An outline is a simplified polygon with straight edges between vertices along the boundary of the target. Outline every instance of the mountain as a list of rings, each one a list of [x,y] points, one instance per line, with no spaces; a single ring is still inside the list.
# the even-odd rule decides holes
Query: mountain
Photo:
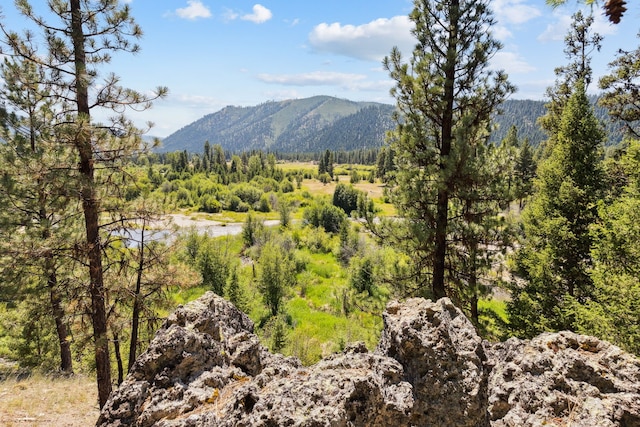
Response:
[[[310,98],[281,101],[272,101],[251,107],[228,106],[215,113],[209,114],[166,137],[158,151],[166,152],[175,151],[202,152],[205,140],[213,144],[220,144],[225,151],[234,153],[255,150],[286,152],[318,152],[327,150],[342,151],[376,148],[383,145],[386,131],[396,128],[392,116],[395,106],[371,102],[357,102],[326,96],[316,96]],[[537,119],[545,113],[544,101],[526,100],[507,100],[502,106],[502,112],[495,117],[496,128],[491,137],[492,142],[502,141],[511,126],[517,125],[519,138],[528,138],[534,147],[547,138],[545,134],[537,125]],[[605,108],[596,107],[596,116],[606,124],[610,140],[606,145],[613,145],[620,141],[623,135],[609,122]],[[594,103],[598,98],[592,97]]]
[[[311,152],[329,150],[352,150],[365,147],[377,147],[383,144],[385,131],[394,127],[391,115],[394,107],[390,105],[370,102],[357,102],[326,96],[316,96],[311,98],[264,103],[253,107],[242,107],[228,106],[218,112],[207,115],[175,132],[163,140],[161,151],[186,150],[190,152],[201,152],[206,140],[213,144],[220,144],[225,151],[236,152],[255,150],[264,150],[286,152]]]

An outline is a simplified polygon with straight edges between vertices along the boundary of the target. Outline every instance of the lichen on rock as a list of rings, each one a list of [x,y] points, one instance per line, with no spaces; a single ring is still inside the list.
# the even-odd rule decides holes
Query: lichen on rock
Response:
[[[483,342],[467,318],[446,297],[436,302],[417,298],[389,304],[384,314],[384,329],[377,349],[370,353],[362,343],[349,344],[343,353],[332,355],[309,367],[302,366],[299,360],[268,352],[254,334],[251,320],[227,301],[211,292],[177,310],[165,321],[147,350],[138,359],[124,382],[111,396],[101,413],[97,426],[181,426],[514,426],[555,425],[640,426],[640,362],[634,357],[603,341],[570,333],[545,334],[531,341],[511,339],[503,343]]]

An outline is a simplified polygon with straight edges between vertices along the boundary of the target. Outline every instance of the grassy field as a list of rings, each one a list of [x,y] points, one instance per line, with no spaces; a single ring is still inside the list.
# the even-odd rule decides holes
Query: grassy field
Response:
[[[99,415],[95,379],[80,375],[69,378],[49,377],[35,375],[24,379],[11,378],[0,382],[0,425],[4,427],[43,427],[47,426],[64,427],[82,427],[94,425]]]

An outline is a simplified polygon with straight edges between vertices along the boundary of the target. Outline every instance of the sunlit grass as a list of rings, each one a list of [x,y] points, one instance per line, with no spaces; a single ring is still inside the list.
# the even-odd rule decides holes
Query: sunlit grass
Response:
[[[94,425],[99,415],[97,400],[97,387],[94,379],[80,375],[68,378],[34,375],[23,380],[11,379],[0,381],[0,425],[8,427],[19,426],[60,426],[77,427]]]
[[[508,321],[508,315],[506,310],[507,306],[507,302],[503,300],[493,298],[491,299],[482,299],[478,301],[479,319],[482,331],[482,335],[486,338],[492,340],[498,340],[504,335],[504,328]]]

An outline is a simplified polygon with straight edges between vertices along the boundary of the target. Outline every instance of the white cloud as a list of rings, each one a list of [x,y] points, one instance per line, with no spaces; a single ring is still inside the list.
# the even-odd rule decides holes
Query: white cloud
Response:
[[[569,27],[571,23],[571,16],[564,14],[554,14],[556,17],[555,21],[548,24],[545,29],[538,37],[538,41],[544,42],[559,41],[563,41]]]
[[[273,15],[271,11],[265,7],[260,4],[253,5],[253,14],[248,14],[241,16],[241,19],[253,22],[257,24],[263,23],[271,19]]]
[[[188,6],[184,8],[180,8],[176,9],[176,14],[181,18],[185,19],[194,20],[200,18],[207,18],[211,17],[211,13],[207,7],[201,2],[197,0],[187,0]]]
[[[522,24],[527,22],[542,15],[542,12],[537,8],[527,4],[522,0],[492,0],[492,7],[495,15],[501,24]]]
[[[607,17],[602,13],[594,13],[594,22],[592,28],[593,31],[603,36],[612,35],[616,34],[619,28],[617,25],[612,25],[609,21]]]
[[[333,86],[338,87],[344,90],[355,91],[370,91],[374,92],[387,91],[392,87],[393,82],[389,79],[373,81],[368,79],[366,75],[360,74],[319,71],[318,71],[313,72],[298,74],[260,74],[256,77],[264,83],[303,87],[306,86]]]
[[[257,76],[260,81],[267,83],[279,84],[295,86],[316,86],[333,85],[346,86],[362,80],[366,79],[366,75],[358,74],[343,73],[333,72],[317,71],[315,72],[296,74],[260,74]]]
[[[535,71],[535,67],[527,62],[518,54],[513,52],[499,51],[493,57],[490,62],[490,68],[496,70],[505,70],[509,74],[516,74],[527,73]]]
[[[285,23],[289,24],[289,26],[293,27],[298,25],[300,23],[300,19],[298,18],[296,18],[292,20],[284,20]]]
[[[499,24],[495,24],[490,30],[493,35],[497,40],[504,41],[513,37],[513,33],[505,26]]]
[[[396,46],[404,53],[410,52],[416,42],[410,32],[414,25],[407,16],[397,16],[389,19],[383,18],[358,26],[335,23],[330,24],[322,23],[316,26],[309,35],[309,44],[318,51],[328,52],[360,59],[379,61],[391,52],[392,46]]]
[[[555,11],[554,16],[555,20],[547,25],[545,29],[538,37],[538,41],[546,42],[555,41],[564,41],[567,34],[572,23],[572,14]],[[617,32],[617,28],[615,25],[611,25],[605,17],[601,13],[596,13],[594,16],[594,22],[591,27],[591,31],[599,34],[603,36],[615,34]],[[583,11],[584,15],[588,17],[589,11]]]
[[[238,18],[239,16],[239,14],[231,9],[225,8],[225,10],[223,14],[223,17],[225,21],[232,21]]]

